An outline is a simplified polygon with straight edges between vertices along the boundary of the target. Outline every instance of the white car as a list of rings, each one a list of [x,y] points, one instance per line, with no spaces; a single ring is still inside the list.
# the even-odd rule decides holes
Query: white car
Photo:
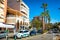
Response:
[[[30,34],[30,32],[26,30],[22,30],[18,32],[17,31],[16,36],[17,38],[28,37]]]

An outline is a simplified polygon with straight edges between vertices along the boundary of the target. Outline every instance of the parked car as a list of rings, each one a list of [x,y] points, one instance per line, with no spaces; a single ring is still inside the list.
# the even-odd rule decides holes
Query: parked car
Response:
[[[51,28],[47,33],[50,34],[52,34],[53,33]]]
[[[55,28],[55,29],[52,30],[53,33],[59,33],[59,30]]]
[[[29,35],[29,31],[25,30],[22,30],[18,32],[17,31],[16,36],[17,38],[28,37]]]
[[[43,31],[44,30],[37,30],[37,33],[41,33],[42,35]]]
[[[31,32],[30,30],[30,35],[32,36],[37,34],[37,31],[36,30],[32,30]]]
[[[7,33],[4,31],[0,31],[0,38],[3,38],[7,36]]]
[[[59,33],[59,30],[55,28],[53,29],[51,29],[47,32],[50,34],[55,33]]]

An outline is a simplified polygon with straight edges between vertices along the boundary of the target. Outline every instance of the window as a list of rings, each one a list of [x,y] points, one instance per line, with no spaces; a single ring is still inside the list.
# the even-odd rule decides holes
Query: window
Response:
[[[0,8],[0,18],[4,18],[4,12],[3,8]]]
[[[20,0],[17,0],[17,2],[20,2]]]
[[[1,31],[0,34],[5,33],[7,32]]]
[[[0,3],[4,4],[2,3],[6,0],[0,0]]]
[[[23,33],[23,31],[20,31],[20,33]]]
[[[20,4],[23,6],[26,8],[24,4]]]
[[[25,12],[21,11],[23,13],[26,15],[27,15]]]
[[[24,31],[24,33],[25,33],[29,31]]]
[[[29,31],[27,31],[20,31],[20,33],[25,33]]]

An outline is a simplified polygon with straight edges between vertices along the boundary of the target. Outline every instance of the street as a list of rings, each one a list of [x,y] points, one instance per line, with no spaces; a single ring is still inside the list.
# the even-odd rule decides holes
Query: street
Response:
[[[39,35],[31,38],[27,40],[53,40],[53,35],[51,34],[42,34],[44,35]]]
[[[15,39],[18,40],[56,40],[53,38],[56,38],[52,35],[54,34],[42,34],[40,35],[32,36],[20,39]],[[9,38],[8,40],[15,40],[13,38]],[[6,38],[2,39],[0,39],[1,40],[6,40]]]

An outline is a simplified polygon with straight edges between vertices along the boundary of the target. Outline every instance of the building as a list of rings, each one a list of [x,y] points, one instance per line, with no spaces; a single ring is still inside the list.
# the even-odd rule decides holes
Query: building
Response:
[[[6,19],[7,7],[7,0],[3,1],[5,0],[1,0],[0,5],[0,22],[1,22],[5,23]]]
[[[36,16],[32,19],[35,20],[36,19],[42,21],[43,18],[40,16]]]
[[[19,29],[21,28],[19,27],[23,25],[27,27],[29,26],[29,9],[27,5],[21,0],[22,1],[16,0],[8,0],[8,2],[6,3],[8,3],[7,16],[7,22],[5,23],[10,24],[16,25],[16,28]],[[8,22],[8,20],[9,20],[9,21]],[[23,26],[23,28],[24,28],[24,27]]]
[[[7,0],[0,0],[0,23],[5,23],[6,22],[6,18],[7,8]],[[1,27],[0,29],[1,31]],[[2,29],[3,29],[3,28],[2,27]]]
[[[29,26],[29,9],[27,5],[22,1],[21,0],[20,10],[21,14],[23,14],[22,18],[23,16],[22,20],[23,19],[22,23],[23,21],[23,25],[26,25],[26,27]]]
[[[16,30],[21,29],[20,25],[21,26],[26,26],[22,28],[25,29],[25,27],[29,27],[29,7],[21,0],[0,0],[0,23],[9,24],[7,25],[12,25],[16,26]],[[5,30],[4,29],[6,28],[0,28],[1,29]]]

